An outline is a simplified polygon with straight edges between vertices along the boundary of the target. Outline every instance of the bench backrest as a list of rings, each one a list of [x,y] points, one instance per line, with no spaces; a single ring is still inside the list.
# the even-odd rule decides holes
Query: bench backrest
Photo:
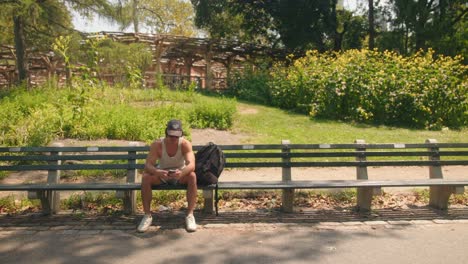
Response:
[[[428,143],[422,144],[300,144],[256,145],[226,145],[221,147],[225,153],[227,161],[226,168],[247,167],[281,167],[285,168],[296,167],[351,167],[374,166],[423,166],[468,165],[468,143],[440,143],[438,144]]]
[[[220,145],[226,156],[226,168],[280,167],[284,168],[299,167],[354,167],[377,166],[435,166],[468,165],[468,143],[445,143],[403,144],[281,144],[247,145]],[[0,147],[0,171],[66,170],[130,170],[143,169],[144,161],[149,150],[148,146],[120,146],[118,147]],[[194,152],[203,146],[194,146]]]

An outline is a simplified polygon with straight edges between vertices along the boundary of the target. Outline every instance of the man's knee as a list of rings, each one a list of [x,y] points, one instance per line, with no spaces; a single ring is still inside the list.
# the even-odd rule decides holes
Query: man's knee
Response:
[[[184,182],[187,184],[195,184],[196,186],[197,182],[196,180],[196,176],[195,172],[192,172],[188,174],[184,177]]]
[[[143,173],[142,178],[142,185],[149,185],[153,184],[154,178],[154,176],[150,174],[146,173]]]
[[[194,184],[198,184],[197,183],[196,173],[195,172],[191,172],[191,178],[193,178],[194,182]]]

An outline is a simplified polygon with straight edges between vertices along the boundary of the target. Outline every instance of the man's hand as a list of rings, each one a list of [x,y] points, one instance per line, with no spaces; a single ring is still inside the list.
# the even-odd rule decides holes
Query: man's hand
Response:
[[[161,181],[165,182],[169,180],[171,177],[169,176],[169,172],[166,170],[157,169],[156,171],[156,175],[161,179]]]
[[[174,170],[172,170],[168,171],[168,178],[170,178],[178,180],[180,179],[182,175],[182,171],[178,169]]]

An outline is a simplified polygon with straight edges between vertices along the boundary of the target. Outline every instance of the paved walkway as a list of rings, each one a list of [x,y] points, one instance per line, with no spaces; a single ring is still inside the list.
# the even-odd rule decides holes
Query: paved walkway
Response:
[[[220,216],[196,214],[199,230],[194,233],[187,233],[184,229],[184,216],[182,212],[171,213],[167,212],[154,214],[153,227],[143,235],[134,231],[141,216],[93,216],[81,214],[62,213],[54,216],[27,215],[17,216],[0,215],[0,254],[2,263],[161,263],[165,262],[174,263],[353,263],[468,263],[468,208],[452,208],[445,212],[424,207],[398,211],[388,210],[378,210],[366,215],[348,211],[307,211],[289,214],[277,212],[220,212]]]

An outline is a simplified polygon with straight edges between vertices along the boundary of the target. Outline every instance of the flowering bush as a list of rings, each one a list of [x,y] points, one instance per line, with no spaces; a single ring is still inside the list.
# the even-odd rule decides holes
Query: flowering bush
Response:
[[[453,58],[441,56],[435,59],[433,51],[421,52],[409,57],[404,57],[393,52],[382,52],[366,50],[349,50],[341,53],[329,53],[321,54],[315,51],[310,51],[303,57],[294,61],[288,67],[278,63],[271,69],[268,84],[270,101],[272,105],[309,114],[314,117],[419,128],[438,129],[445,127],[459,128],[468,125],[468,84],[467,79],[468,67],[462,64],[462,57]]]

